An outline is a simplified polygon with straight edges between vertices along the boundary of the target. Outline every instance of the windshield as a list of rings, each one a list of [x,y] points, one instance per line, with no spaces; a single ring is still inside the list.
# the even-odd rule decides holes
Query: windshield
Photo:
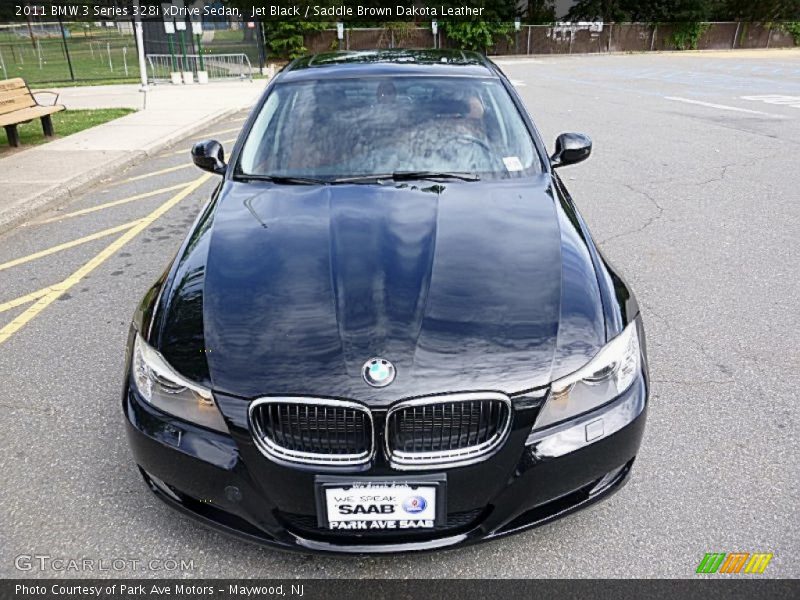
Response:
[[[416,173],[471,174],[481,179],[519,177],[539,173],[541,165],[529,131],[504,87],[498,80],[469,77],[442,77],[412,76],[322,80],[279,84],[270,93],[245,142],[237,170],[238,175],[330,181],[341,179]]]

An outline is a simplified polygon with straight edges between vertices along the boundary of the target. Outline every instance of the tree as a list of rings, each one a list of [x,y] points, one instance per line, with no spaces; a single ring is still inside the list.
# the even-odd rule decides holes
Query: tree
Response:
[[[528,23],[538,24],[547,23],[551,23],[555,21],[555,11],[554,0],[528,0],[525,15],[525,21]]]
[[[579,0],[568,13],[569,20],[602,20],[606,22],[697,22],[715,20],[725,21],[734,20],[765,22],[800,19],[800,0],[615,0]]]
[[[630,20],[630,13],[623,5],[629,3],[624,0],[580,0],[572,6],[567,15],[566,20],[571,21],[594,21],[599,20],[605,22],[617,22]]]
[[[800,19],[800,0],[717,0],[712,3],[711,18],[715,20],[736,20],[756,22],[793,21]]]

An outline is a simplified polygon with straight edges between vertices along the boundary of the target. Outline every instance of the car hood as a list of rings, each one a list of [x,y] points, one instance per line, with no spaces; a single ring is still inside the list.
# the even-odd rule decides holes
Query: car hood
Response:
[[[205,256],[202,309],[202,333],[210,383],[216,391],[248,398],[264,395],[307,395],[350,398],[378,405],[413,396],[469,390],[492,390],[513,393],[548,384],[554,376],[582,366],[604,342],[604,324],[594,268],[576,226],[566,217],[548,174],[533,180],[377,185],[292,186],[227,182],[219,199]],[[362,378],[362,365],[373,356],[388,359],[396,366],[396,380],[386,388],[371,388]]]

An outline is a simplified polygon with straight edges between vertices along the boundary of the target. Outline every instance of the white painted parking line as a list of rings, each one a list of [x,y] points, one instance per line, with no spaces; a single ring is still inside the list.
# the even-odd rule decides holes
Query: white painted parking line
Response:
[[[784,118],[780,115],[754,110],[706,102],[679,97],[667,97],[663,97],[668,100],[703,106],[705,107],[751,114],[754,114],[776,118]]]
[[[751,101],[760,101],[768,104],[789,106],[795,108],[800,108],[800,96],[776,95],[756,95],[754,96],[742,96],[741,99]]]
[[[494,60],[493,62],[498,65],[515,65],[538,64],[543,64],[545,61],[538,59],[501,59],[499,60]]]
[[[518,87],[524,87],[527,85],[523,81],[515,79],[510,80],[513,86]]]

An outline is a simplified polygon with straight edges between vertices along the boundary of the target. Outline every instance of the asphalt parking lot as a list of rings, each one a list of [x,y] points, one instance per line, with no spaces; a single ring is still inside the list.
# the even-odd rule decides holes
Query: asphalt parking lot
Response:
[[[245,115],[237,115],[137,166],[115,174],[74,200],[0,237],[0,576],[417,577],[691,577],[706,552],[767,552],[775,554],[763,577],[800,577],[800,438],[796,411],[800,387],[800,251],[800,51],[741,52],[536,58],[498,61],[521,93],[549,146],[561,131],[586,131],[595,141],[593,158],[561,173],[606,256],[626,275],[644,311],[653,386],[647,432],[629,484],[606,502],[530,532],[460,550],[413,556],[375,557],[308,557],[252,546],[209,531],[164,506],[148,492],[132,464],[124,433],[119,397],[128,324],[139,299],[168,263],[216,181],[188,164],[191,141],[212,136],[230,148]],[[18,555],[45,555],[56,558],[193,560],[193,568],[182,573],[160,569],[75,573],[14,567]]]

